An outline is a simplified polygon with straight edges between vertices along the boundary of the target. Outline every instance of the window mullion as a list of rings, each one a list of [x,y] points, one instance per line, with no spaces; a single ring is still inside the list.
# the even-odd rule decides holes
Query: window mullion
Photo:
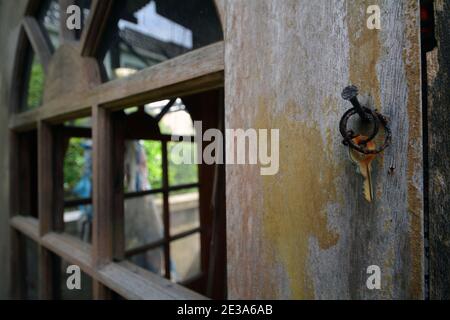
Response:
[[[57,195],[55,176],[56,160],[55,151],[56,151],[54,135],[51,125],[42,121],[38,123],[38,206],[39,228],[39,237],[42,238],[48,233],[55,229],[56,203],[56,193]],[[58,268],[49,250],[39,244],[38,250],[39,294],[39,299],[53,299],[58,292],[55,292],[56,274],[56,268]]]
[[[169,184],[168,161],[168,145],[166,141],[162,141],[162,152],[163,174],[163,214],[164,236],[164,248],[165,274],[166,278],[170,279],[171,275],[170,271],[171,269],[170,256],[170,224],[169,201]]]
[[[94,210],[92,235],[93,243],[93,257],[94,263],[97,267],[109,263],[113,258],[113,206],[113,148],[112,141],[113,137],[112,126],[112,118],[110,112],[99,106],[94,106],[93,111],[93,201]]]
[[[91,12],[87,21],[86,26],[83,31],[81,37],[80,46],[81,56],[95,56],[103,31],[106,27],[106,23],[110,15],[111,10],[113,2],[112,0],[93,0],[91,8]]]
[[[52,56],[52,50],[48,40],[39,25],[39,22],[33,17],[25,17],[23,21],[23,25],[26,33],[31,44],[36,54],[39,58],[40,63],[42,64],[46,73],[48,71],[48,67]]]
[[[115,259],[120,258],[124,255],[123,240],[124,235],[123,210],[123,161],[121,157],[116,158],[117,154],[122,152],[123,138],[123,131],[116,125],[113,114],[109,111],[99,106],[93,106],[92,114],[93,118],[93,204],[94,209],[92,237],[93,243],[92,257],[94,262],[94,267],[98,270]],[[94,278],[93,289],[94,299],[108,299],[112,293],[101,283]]]

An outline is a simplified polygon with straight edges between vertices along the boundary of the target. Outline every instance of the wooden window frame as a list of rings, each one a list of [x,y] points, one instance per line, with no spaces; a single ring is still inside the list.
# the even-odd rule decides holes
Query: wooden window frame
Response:
[[[51,52],[33,15],[40,1],[30,0],[24,16],[21,34],[18,42],[11,102],[9,124],[11,148],[10,160],[11,170],[10,190],[17,190],[16,173],[18,169],[14,157],[18,134],[35,129],[38,133],[38,219],[18,215],[16,208],[18,199],[15,192],[11,192],[10,225],[12,229],[12,271],[20,264],[24,252],[18,234],[25,235],[37,243],[39,250],[39,299],[51,299],[55,294],[53,285],[54,267],[51,255],[55,254],[70,263],[78,266],[93,279],[93,299],[111,299],[111,290],[128,299],[204,299],[205,297],[127,262],[114,262],[117,256],[124,253],[124,249],[112,246],[121,236],[114,227],[114,223],[124,223],[114,209],[114,203],[124,199],[115,199],[116,191],[112,179],[114,168],[114,137],[112,112],[141,103],[194,94],[224,87],[224,42],[219,42],[190,52],[140,71],[125,79],[120,79],[97,85],[83,95],[75,94],[66,94],[45,102],[37,109],[18,113],[20,92],[18,90],[20,81],[22,49],[27,38],[47,71],[51,58]],[[65,121],[91,115],[93,120],[92,138],[93,142],[93,204],[95,213],[93,224],[93,241],[91,245],[68,235],[57,232],[61,223],[57,218],[57,206],[61,204],[61,195],[55,192],[55,178],[52,173],[55,162],[55,137],[52,127]],[[108,0],[93,0],[90,16],[83,31],[79,45],[81,55],[87,56],[93,53],[98,45],[112,2]],[[225,9],[223,0],[215,0],[222,24]],[[20,281],[16,275],[12,285],[20,285]],[[69,1],[59,0],[66,5]]]

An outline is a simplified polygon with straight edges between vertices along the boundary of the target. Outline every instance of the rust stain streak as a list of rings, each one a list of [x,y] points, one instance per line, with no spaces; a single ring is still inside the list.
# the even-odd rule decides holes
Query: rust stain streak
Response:
[[[411,218],[410,237],[411,277],[409,292],[410,298],[423,299],[423,263],[422,259],[423,255],[423,247],[422,243],[423,231],[422,215],[423,209],[423,201],[421,189],[415,180],[416,175],[420,174],[422,159],[421,151],[422,141],[422,131],[420,82],[416,80],[421,78],[420,73],[420,59],[418,12],[419,12],[418,1],[410,1],[405,9],[406,32],[406,36],[410,46],[404,50],[403,56],[406,72],[406,78],[408,86],[407,108],[409,124],[409,128],[408,165],[407,171],[408,181],[408,210]]]

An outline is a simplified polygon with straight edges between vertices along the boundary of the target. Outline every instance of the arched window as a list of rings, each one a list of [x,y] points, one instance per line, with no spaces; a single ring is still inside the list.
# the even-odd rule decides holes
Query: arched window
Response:
[[[170,1],[166,0],[130,1],[47,0],[30,1],[24,17],[15,66],[16,87],[10,123],[12,140],[11,159],[17,159],[12,168],[11,188],[12,192],[11,207],[14,254],[13,261],[24,273],[17,272],[17,297],[28,298],[167,298],[224,298],[226,293],[224,166],[220,165],[207,165],[197,161],[204,147],[199,129],[194,127],[194,121],[201,121],[203,130],[214,127],[223,130],[223,35],[215,0]],[[74,264],[81,268],[83,289],[75,293],[65,288],[66,267]],[[180,164],[173,148],[192,155],[193,162]],[[67,21],[79,13],[80,28],[69,29]],[[184,136],[184,142],[175,141],[174,136]],[[38,272],[45,281],[37,282]]]

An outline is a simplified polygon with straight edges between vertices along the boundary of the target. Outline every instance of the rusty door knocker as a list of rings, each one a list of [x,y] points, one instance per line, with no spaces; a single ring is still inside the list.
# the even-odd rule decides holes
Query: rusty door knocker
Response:
[[[391,131],[388,125],[388,121],[385,116],[380,113],[376,110],[373,110],[367,107],[361,106],[357,98],[358,92],[358,88],[352,85],[345,88],[342,93],[342,98],[351,102],[354,107],[345,112],[340,121],[339,128],[340,132],[344,139],[343,144],[363,154],[378,154],[387,148],[391,142]],[[362,121],[373,123],[373,129],[371,133],[367,138],[362,140],[357,143],[354,141],[356,137],[361,136],[352,130],[347,128],[349,119],[357,114],[358,114]],[[384,128],[385,136],[384,143],[380,146],[372,150],[372,149],[367,148],[367,144],[377,136],[379,132],[380,125]]]

